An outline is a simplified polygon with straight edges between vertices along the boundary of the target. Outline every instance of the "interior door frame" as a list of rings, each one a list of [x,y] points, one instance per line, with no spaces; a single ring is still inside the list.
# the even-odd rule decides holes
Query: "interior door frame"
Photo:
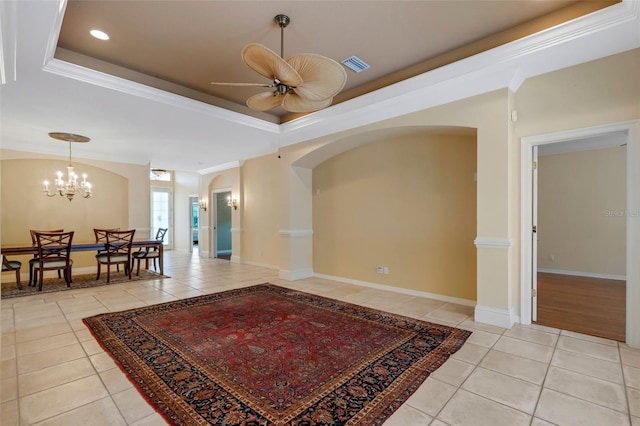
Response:
[[[217,258],[217,230],[218,226],[217,211],[217,194],[222,193],[231,193],[231,188],[222,188],[213,190],[212,189],[211,196],[211,209],[210,207],[211,215],[210,249],[211,251],[209,257]]]
[[[640,348],[640,262],[636,261],[640,258],[640,120],[625,122],[526,137],[521,138],[521,282],[520,323],[527,325],[532,323],[532,261],[533,255],[532,234],[533,218],[532,214],[533,200],[533,190],[531,169],[533,160],[533,147],[536,146],[585,138],[602,136],[613,133],[626,133],[627,142],[626,165],[626,182],[627,188],[626,215],[626,342],[630,347]]]
[[[532,249],[531,250],[531,287],[532,291],[531,300],[531,321],[537,321],[537,291],[538,287],[537,282],[537,253],[538,239],[537,235],[538,213],[538,145],[532,145],[532,165],[531,169],[532,183],[531,188],[532,194],[531,198],[532,202],[531,214],[532,218],[531,245]]]
[[[193,226],[193,210],[194,200],[198,205],[198,210],[199,210],[199,202],[200,200],[198,194],[193,194],[188,197],[189,203],[189,252],[193,254],[193,233],[195,228]],[[201,219],[201,215],[199,211],[198,211],[198,224],[200,224]]]

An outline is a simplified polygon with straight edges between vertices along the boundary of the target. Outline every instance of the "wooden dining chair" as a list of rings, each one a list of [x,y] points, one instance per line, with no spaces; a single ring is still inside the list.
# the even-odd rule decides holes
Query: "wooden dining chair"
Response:
[[[139,250],[133,253],[133,262],[137,261],[137,270],[136,275],[139,275],[140,265],[141,260],[145,260],[146,264],[145,265],[146,269],[149,269],[149,260],[153,261],[154,270],[157,270],[156,261],[159,257],[159,249],[156,247],[141,247]],[[166,234],[169,228],[159,228],[156,234],[155,239],[157,241],[163,242]]]
[[[110,273],[111,265],[124,265],[124,272],[131,280],[131,252],[132,242],[136,229],[124,231],[107,231],[105,236],[106,242],[105,247],[105,251],[95,256],[98,264],[97,281],[100,277],[101,273],[101,265],[107,265],[107,283],[110,282]]]
[[[20,271],[22,263],[19,261],[9,261],[4,254],[2,256],[2,272],[15,271],[16,275],[16,281],[18,289],[22,291],[22,287],[20,277]]]
[[[38,257],[36,252],[33,258],[29,260],[29,281],[28,286],[36,286],[37,282],[37,276],[33,273],[34,269],[34,265],[38,263]],[[30,232],[32,247],[37,248],[36,233],[40,232],[47,233],[63,232],[63,229],[43,230],[35,230],[31,229]],[[58,278],[61,278],[60,269],[58,272]]]
[[[36,232],[38,262],[34,266],[34,273],[39,273],[38,286],[38,291],[42,291],[45,270],[58,270],[63,272],[67,288],[71,286],[72,278],[72,269],[73,261],[70,257],[71,247],[74,231],[69,232]]]
[[[94,228],[93,231],[94,231],[95,241],[96,244],[103,243],[101,244],[106,244],[106,236],[107,232],[114,231],[120,231],[120,228]],[[97,252],[96,257],[102,253],[106,252],[106,250],[104,249],[98,249]],[[119,273],[119,263],[116,267],[116,268]]]

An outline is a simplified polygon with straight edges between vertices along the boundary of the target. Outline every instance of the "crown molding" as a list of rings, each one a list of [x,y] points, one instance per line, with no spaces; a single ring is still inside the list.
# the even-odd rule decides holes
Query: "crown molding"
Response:
[[[557,26],[433,70],[281,125],[281,147],[290,145],[441,105],[465,98],[508,87],[514,91],[529,78],[564,68],[640,47],[640,0],[624,0],[617,4]]]
[[[207,174],[220,172],[236,168],[241,168],[245,161],[234,161],[204,169],[197,171],[201,175],[205,175]]]
[[[279,133],[278,125],[259,119],[211,105],[142,84],[73,64],[53,58],[44,65],[43,70],[57,75],[135,96],[162,103],[183,109],[203,114],[222,120],[243,126],[249,127],[275,134]]]
[[[16,21],[17,23],[15,2],[11,1],[1,1],[0,6],[0,85],[4,85],[8,81],[15,81],[17,77],[17,30]]]

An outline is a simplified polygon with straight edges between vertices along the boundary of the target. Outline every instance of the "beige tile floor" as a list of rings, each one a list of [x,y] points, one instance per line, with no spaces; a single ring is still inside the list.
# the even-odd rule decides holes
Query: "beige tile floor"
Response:
[[[165,269],[172,278],[2,300],[0,304],[2,313],[0,422],[3,426],[18,425],[164,425],[164,421],[144,400],[87,331],[80,319],[95,314],[126,309],[266,282],[273,283],[404,315],[472,330],[472,334],[463,348],[434,373],[385,424],[402,426],[421,425],[509,425],[593,425],[600,426],[629,425],[640,426],[640,351],[616,342],[545,327],[515,325],[511,330],[475,323],[472,318],[473,308],[321,279],[308,279],[292,282],[277,279],[277,271],[214,259],[203,259],[185,253],[167,252]]]

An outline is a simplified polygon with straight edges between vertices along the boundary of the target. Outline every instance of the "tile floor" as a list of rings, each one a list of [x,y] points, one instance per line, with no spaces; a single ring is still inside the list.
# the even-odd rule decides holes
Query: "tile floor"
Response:
[[[462,349],[435,372],[385,424],[402,426],[421,425],[509,425],[589,425],[606,426],[627,425],[640,426],[640,351],[616,342],[545,327],[515,325],[511,330],[475,323],[472,318],[472,308],[443,302],[320,279],[311,279],[289,282],[277,279],[277,271],[214,259],[202,259],[185,253],[167,252],[165,269],[171,278],[1,300],[1,421],[2,426],[19,425],[164,425],[164,421],[144,400],[87,331],[80,319],[95,314],[126,309],[266,282],[290,287],[387,311],[473,330],[472,335]]]

